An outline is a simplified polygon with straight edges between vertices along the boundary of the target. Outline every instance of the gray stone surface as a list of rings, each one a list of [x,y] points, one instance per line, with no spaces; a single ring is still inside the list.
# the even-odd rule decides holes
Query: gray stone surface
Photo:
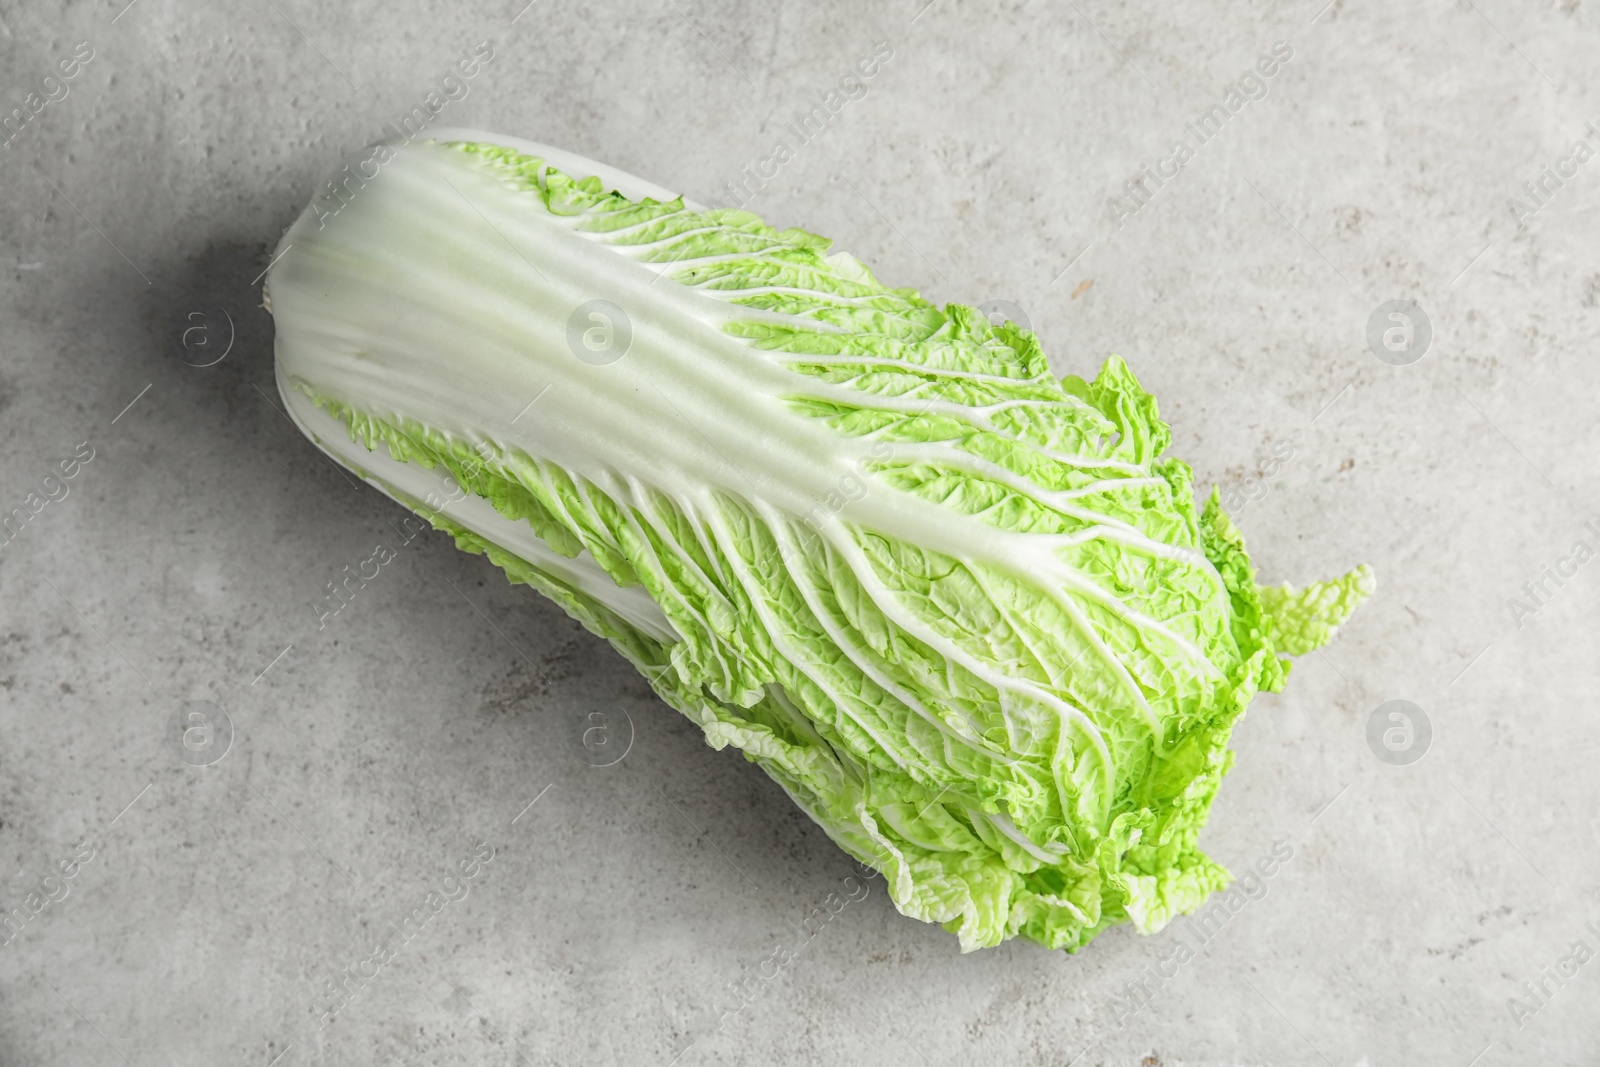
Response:
[[[1593,1062],[1600,962],[1560,984],[1543,977],[1581,939],[1600,950],[1595,760],[1599,563],[1586,564],[1527,619],[1507,604],[1596,524],[1600,162],[1588,162],[1521,225],[1505,204],[1600,118],[1591,84],[1599,13],[1591,2],[1178,3],[746,5],[689,0],[624,4],[368,2],[340,5],[97,1],[0,5],[0,111],[19,107],[80,41],[94,56],[0,153],[0,508],[19,506],[81,441],[94,456],[0,553],[0,907],[18,909],[62,860],[93,855],[0,953],[0,1064],[887,1064],[1442,1065]],[[588,154],[703,199],[770,153],[784,126],[885,40],[894,58],[755,198],[769,220],[828,234],[890,279],[946,301],[1012,300],[1027,312],[1063,374],[1121,352],[1156,395],[1199,482],[1242,491],[1281,441],[1294,451],[1238,514],[1266,580],[1330,575],[1365,560],[1378,570],[1381,593],[1330,648],[1299,663],[1286,693],[1260,699],[1235,735],[1238,758],[1204,841],[1239,871],[1282,845],[1294,854],[1193,958],[1157,977],[1179,943],[1201,944],[1192,920],[1151,939],[1115,930],[1074,958],[1019,943],[962,957],[952,935],[896,915],[878,881],[718,1031],[713,1005],[853,868],[756,768],[706,745],[614,655],[555,609],[434,534],[413,540],[354,603],[319,631],[313,607],[327,581],[369,555],[399,509],[343,476],[299,437],[273,402],[270,324],[252,280],[328,165],[419,103],[461,52],[488,38],[496,55],[439,121],[515,133]],[[471,886],[322,1029],[317,991],[441,882],[483,840],[495,851]],[[1196,119],[1280,39],[1294,56],[1145,206],[1120,220],[1109,201]],[[1393,698],[1424,708],[1434,732],[1425,759],[1397,767],[1368,749],[1369,716]],[[1368,316],[1391,299],[1415,300],[1432,324],[1421,361],[1395,367],[1368,349]],[[184,701],[214,701],[232,722],[231,748],[209,767],[185,764],[170,726]],[[588,767],[573,746],[593,711],[632,720],[632,751],[614,767]],[[1151,1000],[1118,1025],[1118,991],[1143,978]]]

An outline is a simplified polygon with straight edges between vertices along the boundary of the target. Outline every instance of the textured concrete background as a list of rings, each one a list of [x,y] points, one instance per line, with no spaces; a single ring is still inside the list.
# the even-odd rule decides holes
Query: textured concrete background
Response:
[[[0,509],[44,503],[0,553],[0,905],[29,919],[0,951],[0,1064],[606,1064],[1475,1065],[1593,1063],[1600,970],[1573,942],[1600,949],[1595,767],[1599,563],[1585,563],[1537,606],[1521,590],[1600,526],[1597,483],[1600,161],[1586,163],[1519,223],[1506,201],[1562,160],[1600,110],[1591,85],[1600,18],[1592,0],[1169,2],[801,4],[384,1],[11,3],[0,4],[0,110],[38,108],[0,155]],[[1256,496],[1237,514],[1266,580],[1327,576],[1369,561],[1382,590],[1330,648],[1299,663],[1286,694],[1261,698],[1234,737],[1239,756],[1204,841],[1240,871],[1280,847],[1293,855],[1205,946],[1190,919],[1151,939],[1117,929],[1074,958],[1018,943],[962,957],[952,935],[896,915],[877,880],[717,1031],[718,1006],[854,868],[758,770],[705,744],[607,649],[552,607],[431,533],[408,543],[357,600],[319,631],[313,606],[342,568],[367,558],[401,511],[315,453],[275,406],[269,321],[252,281],[330,163],[409,111],[480,40],[495,56],[439,118],[566,146],[706,200],[770,153],[785,127],[884,41],[894,57],[756,197],[756,211],[831,236],[890,280],[947,301],[1012,300],[1030,318],[1063,374],[1121,352],[1157,397],[1198,480]],[[319,992],[482,843],[494,852],[470,887],[319,1030]],[[1279,40],[1293,58],[1137,213],[1110,201]],[[1376,359],[1366,335],[1375,308],[1412,299],[1431,323],[1431,345],[1407,366]],[[1410,699],[1432,723],[1425,759],[1382,763],[1366,739],[1375,708]],[[225,756],[186,766],[171,723],[185,701],[214,701],[232,724]],[[576,741],[596,711],[635,738],[620,764],[589,767]],[[43,81],[83,41],[94,55],[69,81]],[[64,482],[43,481],[80,446],[93,457]],[[1139,981],[1149,998],[1128,1015],[1125,988]]]

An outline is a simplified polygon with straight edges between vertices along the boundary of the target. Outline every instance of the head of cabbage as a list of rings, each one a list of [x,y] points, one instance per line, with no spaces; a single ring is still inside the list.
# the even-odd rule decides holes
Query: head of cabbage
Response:
[[[1033,333],[961,305],[933,306],[911,290],[885,287],[857,260],[804,230],[776,230],[741,209],[707,210],[625,174],[543,146],[467,130],[388,148],[375,175],[339,178],[337,208],[315,201],[285,235],[267,279],[280,391],[298,425],[334,459],[562,607],[638,667],[664,701],[763,768],[846,852],[881,872],[900,912],[946,926],[967,951],[1018,936],[1072,951],[1122,920],[1152,933],[1230,880],[1196,842],[1231,756],[1228,734],[1256,692],[1282,688],[1291,656],[1318,647],[1373,588],[1367,567],[1303,589],[1263,588],[1215,491],[1197,508],[1188,466],[1166,455],[1170,431],[1124,361],[1112,355],[1092,378],[1055,376]]]

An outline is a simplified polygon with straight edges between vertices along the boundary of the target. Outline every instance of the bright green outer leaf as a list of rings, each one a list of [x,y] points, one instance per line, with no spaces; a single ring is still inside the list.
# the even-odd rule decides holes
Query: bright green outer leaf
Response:
[[[1369,566],[1364,565],[1344,576],[1327,582],[1315,582],[1299,591],[1288,585],[1261,587],[1260,600],[1269,613],[1272,642],[1279,651],[1292,656],[1303,655],[1327,643],[1337,628],[1375,589],[1375,578]]]
[[[1170,432],[1124,362],[1113,355],[1092,381],[1055,378],[1032,333],[880,284],[862,264],[802,230],[775,231],[747,212],[628,197],[487,139],[406,147],[334,214],[311,210],[287,233],[269,279],[281,387],[297,419],[329,452],[609,640],[718,749],[731,744],[765,769],[843,849],[881,871],[901,912],[946,924],[966,951],[1019,935],[1072,951],[1123,919],[1150,933],[1227,883],[1228,873],[1198,850],[1197,838],[1229,760],[1228,733],[1257,690],[1282,688],[1289,654],[1316,648],[1372,588],[1368,570],[1296,591],[1258,588],[1242,540],[1215,496],[1197,514],[1188,466],[1164,455]],[[579,360],[568,343],[576,309],[597,297],[622,307],[632,336],[625,356],[606,366]],[[419,489],[421,469],[442,470],[492,507],[463,520]],[[355,446],[312,428],[337,417]]]

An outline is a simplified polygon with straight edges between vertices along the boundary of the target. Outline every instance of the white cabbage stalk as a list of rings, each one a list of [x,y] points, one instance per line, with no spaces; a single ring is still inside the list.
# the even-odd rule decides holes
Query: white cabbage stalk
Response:
[[[802,230],[775,231],[744,211],[703,209],[639,179],[541,145],[472,131],[439,131],[428,141],[378,153],[378,174],[309,209],[285,235],[268,277],[280,392],[299,427],[331,457],[557,602],[633,661],[667,702],[765,768],[846,851],[886,873],[892,899],[905,914],[945,923],[969,950],[1018,935],[1073,950],[1118,920],[1150,933],[1228,881],[1195,842],[1228,759],[1227,735],[1256,689],[1282,687],[1288,660],[1325,641],[1371,587],[1367,569],[1303,590],[1258,588],[1241,540],[1215,498],[1198,513],[1186,465],[1162,456],[1170,433],[1121,359],[1111,357],[1094,380],[1055,378],[1031,333],[879,284],[858,261]]]

